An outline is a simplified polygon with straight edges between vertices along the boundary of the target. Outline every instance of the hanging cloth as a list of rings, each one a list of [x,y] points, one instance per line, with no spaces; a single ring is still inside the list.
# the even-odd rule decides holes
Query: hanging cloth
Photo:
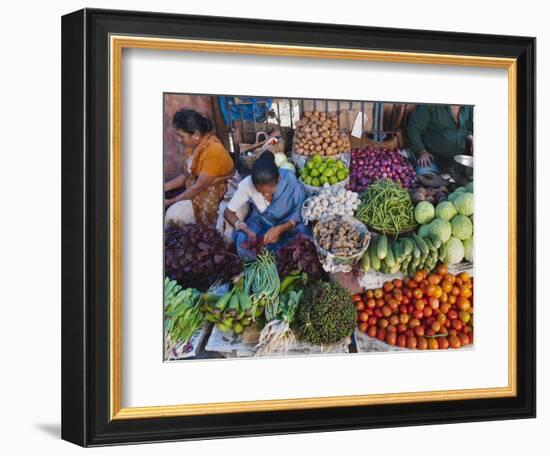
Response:
[[[226,125],[230,125],[230,120],[241,120],[241,109],[242,111],[242,119],[246,121],[254,121],[260,123],[265,122],[266,118],[266,114],[271,108],[272,102],[272,98],[261,98],[262,102],[259,102],[260,98],[256,97],[239,97],[240,100],[248,103],[246,104],[235,104],[235,97],[222,96],[218,96],[218,104],[223,118]],[[265,100],[265,105],[262,101]]]

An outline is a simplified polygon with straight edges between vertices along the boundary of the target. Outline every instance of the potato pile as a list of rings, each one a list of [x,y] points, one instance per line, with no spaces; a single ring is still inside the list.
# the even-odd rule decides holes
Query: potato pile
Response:
[[[338,130],[338,122],[336,113],[316,112],[306,111],[303,118],[297,124],[294,140],[294,148],[296,153],[308,156],[316,154],[323,156],[332,156],[351,150],[350,140],[347,134]]]
[[[359,252],[362,246],[362,240],[353,223],[339,217],[329,217],[319,222],[316,228],[317,232],[317,239],[320,246],[324,249],[337,256],[350,256]]]

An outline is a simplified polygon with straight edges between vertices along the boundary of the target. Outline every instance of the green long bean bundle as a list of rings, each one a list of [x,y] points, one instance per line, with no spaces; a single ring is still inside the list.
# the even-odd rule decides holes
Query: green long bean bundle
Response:
[[[361,195],[361,202],[354,217],[375,229],[388,233],[395,233],[409,228],[414,225],[413,205],[408,191],[396,183],[386,180],[380,180],[370,185]]]
[[[252,297],[254,314],[258,305],[265,305],[265,313],[267,320],[273,319],[277,311],[278,295],[280,288],[280,281],[276,265],[275,256],[270,252],[265,250],[258,255],[256,260],[245,267],[244,291]]]

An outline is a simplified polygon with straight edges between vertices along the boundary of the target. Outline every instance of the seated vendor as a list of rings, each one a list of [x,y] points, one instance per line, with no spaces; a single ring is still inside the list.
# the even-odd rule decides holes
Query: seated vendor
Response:
[[[250,175],[241,181],[234,195],[224,213],[226,220],[234,226],[236,230],[233,236],[236,244],[238,255],[247,260],[255,259],[255,253],[250,250],[251,245],[260,240],[272,250],[282,246],[299,233],[307,234],[309,230],[301,221],[301,207],[306,198],[305,190],[292,171],[284,169],[278,169],[275,163],[273,154],[267,150],[254,162]],[[251,212],[244,222],[235,214],[242,206],[251,204]]]
[[[412,150],[416,157],[417,165],[416,171],[418,175],[430,173],[439,174],[452,172],[454,165],[454,156],[462,154],[473,154],[473,108],[469,106],[449,105],[418,105],[407,126],[407,133]]]
[[[234,164],[232,158],[219,139],[212,133],[213,125],[211,121],[194,110],[184,109],[174,114],[173,123],[178,141],[185,146],[186,164],[184,173],[165,183],[164,188],[165,192],[185,186],[185,191],[172,198],[165,199],[165,207],[171,206],[167,213],[167,219],[176,219],[180,223],[201,223],[212,225],[216,223],[218,207],[227,189],[227,181],[234,173]]]

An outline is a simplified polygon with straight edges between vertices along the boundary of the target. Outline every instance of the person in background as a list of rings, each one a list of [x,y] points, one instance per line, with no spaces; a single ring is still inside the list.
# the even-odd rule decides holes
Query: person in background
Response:
[[[451,172],[454,165],[454,156],[462,154],[473,154],[473,108],[469,106],[449,105],[418,105],[407,126],[407,134],[412,150],[416,157],[417,163],[417,174],[437,173],[438,174]]]
[[[165,207],[169,207],[166,216],[166,220],[176,220],[181,223],[201,223],[212,225],[216,223],[218,207],[227,189],[227,181],[235,172],[232,158],[219,139],[212,133],[213,123],[196,111],[188,109],[184,109],[177,112],[173,118],[173,124],[178,141],[185,146],[185,169],[184,173],[165,183],[164,188],[165,192],[185,186],[185,191],[172,198],[165,199]]]
[[[229,203],[224,213],[226,220],[236,228],[233,237],[236,244],[238,255],[247,260],[253,260],[255,256],[250,247],[262,238],[262,242],[272,250],[284,245],[299,233],[309,234],[309,229],[301,222],[301,207],[306,198],[305,190],[292,171],[284,169],[278,169],[275,164],[273,152],[265,151],[253,164],[251,174],[240,182],[238,188]],[[240,220],[236,213],[242,206],[251,204],[251,212],[245,221]]]

